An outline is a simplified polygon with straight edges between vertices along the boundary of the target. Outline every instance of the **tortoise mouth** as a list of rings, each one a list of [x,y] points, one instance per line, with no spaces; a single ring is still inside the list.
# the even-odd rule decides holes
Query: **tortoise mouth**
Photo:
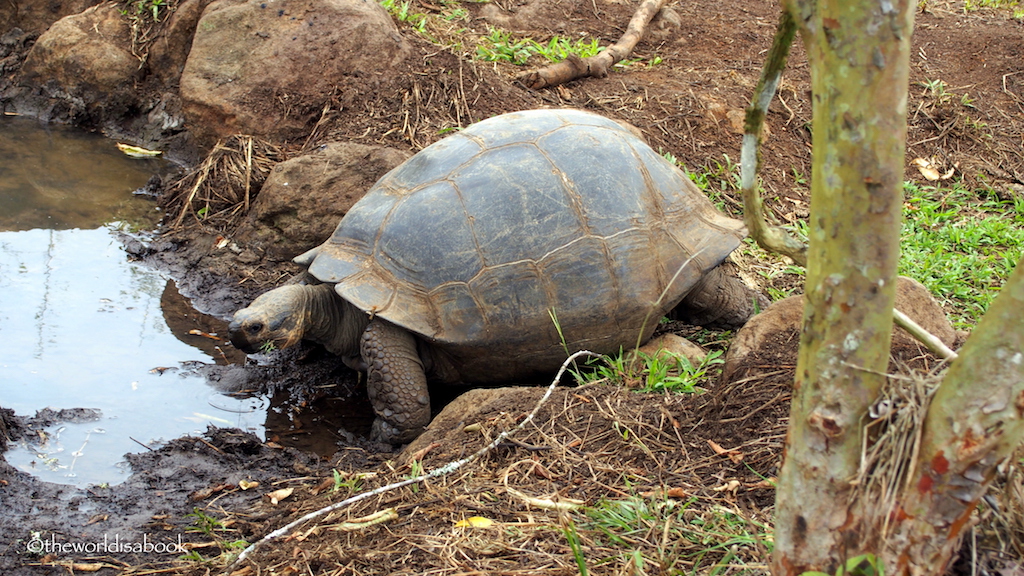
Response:
[[[248,354],[257,353],[264,344],[261,340],[250,340],[247,336],[243,323],[237,321],[233,321],[228,325],[229,336],[229,340],[234,347]]]

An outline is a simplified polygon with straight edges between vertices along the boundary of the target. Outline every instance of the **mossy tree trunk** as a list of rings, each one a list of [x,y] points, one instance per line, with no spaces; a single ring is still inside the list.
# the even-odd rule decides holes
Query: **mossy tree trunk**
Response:
[[[840,559],[876,550],[875,535],[859,519],[850,481],[858,471],[864,415],[882,387],[889,357],[899,246],[910,41],[913,4],[905,2],[898,7],[874,0],[789,0],[785,8],[791,10],[810,60],[813,101],[813,161],[805,310],[785,461],[779,480],[775,518],[776,538],[773,571],[778,575],[817,570],[834,573]]]
[[[857,501],[852,483],[860,464],[865,417],[883,385],[889,356],[902,201],[910,40],[916,3],[905,0],[784,0],[808,51],[813,95],[813,171],[805,310],[785,460],[779,479],[775,519],[776,531],[772,570],[776,576],[800,574],[811,570],[834,574],[847,560],[867,553],[876,554],[889,574],[939,574],[947,561],[956,537],[994,472],[1022,437],[1021,414],[1024,410],[1024,272],[1019,268],[948,374],[929,410],[916,475],[898,498],[890,539],[884,543],[872,520],[877,503]],[[994,390],[969,382],[981,372]]]

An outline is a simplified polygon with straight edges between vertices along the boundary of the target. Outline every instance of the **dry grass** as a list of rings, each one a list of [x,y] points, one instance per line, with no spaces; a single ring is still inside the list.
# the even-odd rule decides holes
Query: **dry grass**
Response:
[[[558,390],[525,429],[487,455],[449,475],[375,496],[296,528],[290,536],[269,542],[234,570],[241,574],[269,573],[290,574],[579,574],[578,556],[589,574],[654,574],[682,572],[762,573],[771,538],[766,532],[773,494],[770,480],[781,449],[787,403],[770,390],[770,407],[753,415],[731,412],[743,408],[712,393],[701,395],[638,394],[618,387],[594,385]],[[544,391],[527,387],[484,403],[475,427],[439,427],[443,435],[415,460],[388,462],[357,489],[367,491],[466,456],[518,422]],[[264,502],[252,510],[228,512],[235,534],[224,534],[225,542],[275,527],[350,496],[347,487],[333,493],[323,478],[309,477],[279,484],[296,488],[287,509]],[[339,524],[394,508],[398,519],[355,531],[340,531]],[[226,554],[205,563],[190,563],[173,573],[202,575],[213,566],[225,567]],[[489,519],[488,527],[463,527],[458,523],[474,516]],[[722,414],[732,417],[724,427],[716,422]],[[196,549],[205,558],[218,549]],[[346,469],[345,455],[335,466]]]
[[[284,159],[280,148],[251,136],[236,135],[218,143],[201,163],[169,187],[162,200],[170,229],[180,229],[190,216],[193,222],[225,229],[237,223],[238,218],[246,214],[253,200],[275,164]]]

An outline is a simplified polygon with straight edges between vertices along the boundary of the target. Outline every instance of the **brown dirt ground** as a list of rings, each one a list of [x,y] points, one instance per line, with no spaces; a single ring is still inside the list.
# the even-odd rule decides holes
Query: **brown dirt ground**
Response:
[[[444,477],[390,491],[301,526],[287,536],[262,545],[234,574],[577,574],[567,529],[574,527],[591,574],[628,574],[765,572],[767,541],[724,537],[727,522],[747,527],[753,535],[770,522],[774,494],[769,482],[779,467],[789,408],[794,340],[779,343],[779,352],[760,358],[766,373],[723,388],[710,382],[702,395],[643,394],[604,385],[557,389],[531,423],[494,451]],[[292,152],[335,138],[419,149],[439,138],[444,130],[504,112],[542,106],[574,106],[626,120],[641,129],[652,146],[671,153],[693,170],[729,167],[739,159],[739,115],[748,102],[775,27],[778,6],[765,0],[741,0],[723,3],[677,3],[672,8],[680,19],[642,41],[634,55],[663,61],[654,67],[634,65],[602,79],[584,79],[560,88],[530,91],[514,83],[515,66],[475,62],[457,49],[440,49],[402,28],[423,56],[390,83],[338,95],[308,140],[284,147]],[[345,474],[368,473],[362,491],[408,477],[412,472],[407,455],[382,452],[358,441],[329,459],[309,459],[271,444],[252,444],[217,432],[202,440],[184,440],[136,459],[149,489],[165,495],[149,520],[181,531],[194,507],[226,521],[224,530],[186,533],[204,562],[181,562],[162,557],[73,558],[82,563],[108,563],[124,574],[213,574],[229,572],[220,555],[234,539],[255,540],[310,511],[347,497],[346,488],[333,492],[332,469]],[[969,186],[984,182],[1003,195],[1021,194],[1024,177],[1024,25],[1001,10],[964,13],[962,2],[930,1],[917,16],[912,63],[908,158],[930,158],[943,169],[953,166]],[[807,64],[797,44],[769,119],[763,176],[769,205],[783,223],[807,216],[806,176],[810,173],[810,107]],[[618,38],[637,3],[610,1],[497,0],[489,4],[462,2],[473,18],[459,24],[463,38],[487,33],[479,12],[490,6],[521,15],[508,27],[520,35],[545,40],[553,36]],[[435,422],[436,441],[417,459],[426,471],[468,455],[532,411],[544,389],[523,387],[517,393],[480,397],[472,421]],[[590,505],[642,494],[645,518],[616,541],[585,513],[549,511],[520,499],[514,491],[555,502],[578,498]],[[234,274],[257,292],[280,280],[288,266],[258,261],[239,273],[224,268],[191,284],[193,294],[200,294]],[[193,471],[212,492],[188,498],[148,460],[166,458]],[[398,519],[354,531],[340,531],[339,522],[395,507]],[[24,573],[66,573],[68,557],[34,558]],[[728,209],[740,206],[729,169],[714,183]],[[424,0],[411,0],[410,13],[438,14],[443,6]],[[477,515],[497,522],[490,528],[461,528],[455,523]],[[275,506],[259,494],[284,487],[295,491]],[[266,471],[239,464],[238,454],[276,464]],[[780,289],[796,288],[793,276],[782,275],[771,281]],[[236,486],[244,477],[260,481],[260,488],[244,492]],[[946,95],[929,92],[922,83],[943,80]],[[1020,545],[1022,533],[1004,527],[997,531]],[[976,535],[983,540],[998,530],[983,522]],[[908,161],[907,179],[923,181]]]

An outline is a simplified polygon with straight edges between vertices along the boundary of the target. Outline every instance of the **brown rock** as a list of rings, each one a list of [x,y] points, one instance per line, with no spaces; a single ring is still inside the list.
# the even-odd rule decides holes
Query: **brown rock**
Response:
[[[433,443],[441,441],[452,444],[466,442],[454,440],[467,434],[480,434],[464,430],[467,426],[480,423],[481,419],[489,413],[500,411],[500,407],[508,404],[508,398],[521,398],[525,395],[534,395],[538,397],[544,392],[542,388],[502,387],[495,388],[472,389],[465,392],[450,403],[433,419],[424,432],[406,447],[396,461],[404,463],[413,455],[426,449]]]
[[[77,14],[92,6],[99,4],[104,0],[64,0],[59,2],[36,0],[21,0],[0,2],[0,33],[17,27],[27,32],[42,33],[53,23],[67,16]]]
[[[765,311],[751,319],[735,336],[726,355],[721,382],[726,383],[746,378],[755,378],[760,374],[782,370],[795,371],[804,306],[804,297],[799,295],[783,299],[770,305]],[[919,281],[906,277],[899,277],[897,286],[896,307],[948,346],[953,346],[957,336],[937,301]],[[922,347],[903,329],[894,326],[892,349],[908,349],[916,352]]]
[[[177,87],[191,48],[193,36],[203,11],[214,0],[185,0],[171,13],[162,31],[153,41],[149,48],[147,63],[154,76],[160,80],[166,88]]]
[[[669,352],[669,353],[685,357],[695,365],[699,364],[705,357],[707,353],[702,347],[676,334],[668,333],[653,338],[648,342],[639,348],[639,351],[650,356],[663,352]]]
[[[215,0],[205,9],[199,22],[180,81],[183,108],[197,142],[207,147],[218,139],[237,133],[254,135],[273,140],[286,140],[306,136],[327,103],[334,98],[345,104],[410,54],[410,47],[400,35],[390,16],[378,3],[359,0]]]
[[[105,118],[122,114],[135,104],[134,82],[141,63],[131,52],[129,26],[114,3],[105,3],[59,20],[40,36],[28,54],[21,72],[21,83],[44,86],[45,95],[75,109],[68,115],[83,124],[97,124]],[[46,118],[51,114],[44,112],[40,116]]]
[[[389,148],[349,143],[330,143],[311,153],[277,164],[268,177],[254,203],[247,219],[236,232],[236,240],[262,247],[271,258],[289,259],[321,243],[329,237],[342,217],[380,177],[409,157],[409,152]]]

